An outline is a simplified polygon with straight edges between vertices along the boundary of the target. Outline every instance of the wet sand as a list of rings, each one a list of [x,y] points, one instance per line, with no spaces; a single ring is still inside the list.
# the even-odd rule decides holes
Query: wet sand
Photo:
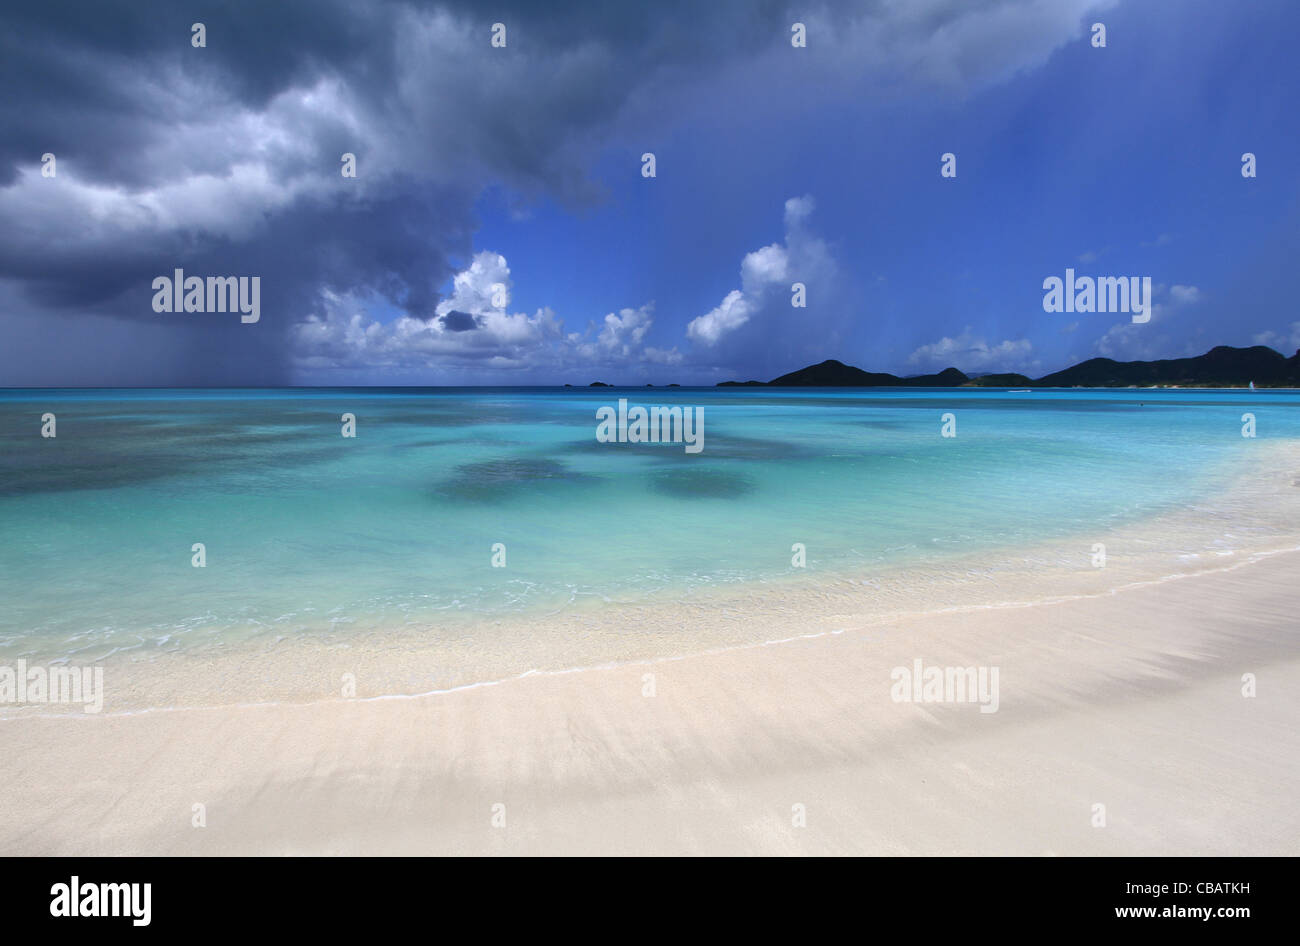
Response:
[[[0,851],[9,854],[1188,854],[1300,854],[1300,628],[1300,552],[1237,560],[1220,570],[1062,601],[898,616],[826,629],[809,615],[809,636],[709,653],[530,676],[448,692],[381,698],[199,707],[129,714],[33,716],[0,720],[0,742],[9,761],[0,790]],[[891,672],[920,658],[926,666],[999,668],[999,709],[983,714],[977,704],[895,702]],[[1243,696],[1244,674],[1255,675],[1256,696]],[[193,826],[201,804],[206,827]]]

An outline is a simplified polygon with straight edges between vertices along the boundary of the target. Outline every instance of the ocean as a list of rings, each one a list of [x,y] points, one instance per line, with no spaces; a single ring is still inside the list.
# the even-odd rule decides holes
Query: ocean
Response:
[[[1183,555],[1225,554],[1267,532],[1257,496],[1228,488],[1272,441],[1300,439],[1300,393],[1279,391],[896,389],[860,390],[669,388],[543,389],[15,390],[0,392],[0,659],[88,661],[291,639],[346,640],[349,634],[396,627],[421,635],[490,633],[491,622],[685,599],[707,588],[781,588],[784,582],[839,582],[887,574],[940,575],[948,563],[1030,554],[1055,542],[1052,564],[1088,569],[1092,543],[1110,532],[1187,510],[1207,529]],[[601,443],[596,437],[597,411],[621,398],[633,405],[678,405],[703,409],[703,450],[692,455],[679,444]],[[42,437],[44,414],[55,414],[56,437]],[[342,437],[343,414],[354,414],[356,437]],[[1245,413],[1255,417],[1256,437],[1242,437]],[[204,567],[193,567],[198,543],[203,545]]]

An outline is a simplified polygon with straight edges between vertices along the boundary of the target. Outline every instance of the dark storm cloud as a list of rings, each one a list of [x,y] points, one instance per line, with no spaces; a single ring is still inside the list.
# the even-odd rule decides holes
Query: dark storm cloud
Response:
[[[139,161],[139,153],[159,139],[177,134],[177,127],[202,110],[234,102],[257,109],[277,93],[327,71],[365,70],[372,82],[386,82],[383,57],[374,55],[384,42],[385,20],[361,18],[353,9],[362,5],[300,0],[273,3],[155,2],[110,2],[92,4],[59,2],[8,6],[4,14],[4,30],[0,37],[0,78],[10,93],[0,106],[9,134],[0,143],[0,185],[11,184],[18,167],[33,162],[32,146],[85,162],[85,179],[144,185],[184,168],[158,168]],[[182,73],[210,90],[190,98],[168,82]],[[203,21],[211,30],[208,46],[200,51],[190,46],[190,27]],[[215,163],[208,154],[192,151],[193,168]]]
[[[73,377],[52,372],[51,383],[79,383],[85,376],[79,345],[96,345],[95,317],[142,321],[163,334],[147,363],[134,363],[128,347],[117,351],[117,383],[283,383],[288,327],[320,308],[323,292],[379,295],[418,318],[431,318],[439,287],[472,251],[473,203],[484,185],[500,182],[526,198],[546,193],[573,205],[601,198],[586,176],[595,138],[637,87],[664,65],[714,62],[731,49],[769,37],[777,4],[720,5],[531,3],[497,4],[488,13],[476,4],[365,4],[310,0],[222,3],[130,0],[89,5],[54,2],[7,7],[0,25],[0,120],[8,131],[0,142],[0,276],[16,291],[14,312],[50,326],[51,360],[62,350]],[[152,279],[179,267],[189,275],[260,275],[263,320],[247,328],[218,314],[155,314],[150,307]],[[490,48],[491,22],[507,23],[509,54]],[[356,154],[359,176],[349,181],[338,174],[343,152]],[[206,24],[207,46],[195,49],[189,42],[194,22]],[[39,176],[41,154],[56,155],[57,178]],[[60,320],[76,317],[83,332],[57,331]],[[446,327],[467,330],[475,325],[453,317]]]
[[[439,318],[440,323],[450,331],[459,332],[474,330],[479,327],[479,322],[472,314],[454,310]]]
[[[48,2],[7,5],[0,15],[0,123],[0,291],[14,303],[0,312],[0,332],[47,333],[40,355],[50,363],[49,383],[82,383],[93,365],[96,383],[283,383],[291,366],[294,326],[375,297],[430,325],[442,286],[472,258],[476,202],[486,187],[498,187],[509,203],[547,198],[573,208],[604,198],[589,169],[612,145],[642,144],[649,126],[667,127],[717,74],[732,71],[723,87],[767,107],[789,83],[771,54],[787,44],[792,16],[777,0],[618,2],[445,2],[108,0],[91,4]],[[979,69],[1019,59],[989,45],[975,11],[1059,6],[1064,0],[934,0],[921,17],[897,4],[846,2],[799,9],[826,36],[817,82],[838,88],[838,71],[883,62],[948,75],[955,60]],[[210,313],[153,313],[151,281],[178,268],[193,276],[261,276],[263,318],[252,327]],[[521,336],[551,338],[561,329],[549,312],[458,336],[478,343],[472,357],[490,360]],[[17,346],[0,346],[0,384],[32,370]],[[491,24],[506,23],[508,50],[490,47]],[[340,177],[340,156],[355,154],[357,178]],[[57,156],[57,178],[41,177],[41,155]],[[191,23],[206,25],[206,48],[191,46]],[[116,320],[148,331],[106,329]],[[434,344],[427,357],[446,357]]]

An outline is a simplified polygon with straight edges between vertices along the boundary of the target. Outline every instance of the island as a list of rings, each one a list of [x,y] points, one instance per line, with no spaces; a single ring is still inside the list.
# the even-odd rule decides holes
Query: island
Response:
[[[1035,380],[1018,373],[996,373],[970,377],[953,366],[935,374],[901,377],[887,373],[874,373],[831,359],[783,375],[770,381],[724,381],[718,387],[777,386],[782,387],[1017,387],[1021,388],[1104,387],[1246,387],[1300,388],[1300,350],[1289,358],[1266,346],[1239,348],[1220,345],[1200,356],[1152,361],[1119,362],[1108,358],[1093,358]]]

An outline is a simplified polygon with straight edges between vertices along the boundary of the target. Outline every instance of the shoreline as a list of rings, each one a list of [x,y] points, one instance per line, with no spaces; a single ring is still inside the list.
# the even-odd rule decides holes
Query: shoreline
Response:
[[[49,716],[0,724],[0,737],[24,764],[0,790],[9,817],[0,829],[0,849],[19,854],[668,853],[897,854],[1294,854],[1300,851],[1300,812],[1288,803],[1300,781],[1300,644],[1294,551],[1183,579],[1085,598],[990,611],[903,616],[847,631],[636,665],[543,674],[431,696],[215,708],[100,718],[93,726]],[[953,666],[990,665],[1001,668],[1001,707],[987,715],[971,704],[893,702],[890,671],[918,659]],[[806,806],[807,829],[791,825],[792,805]],[[1107,827],[1092,827],[1094,804],[1106,804]],[[1256,698],[1242,695],[1245,673],[1259,679]],[[506,827],[491,826],[495,804],[506,805]],[[191,825],[194,804],[204,805],[206,828]]]
[[[1300,441],[1279,441],[1270,445],[1267,462],[1222,484],[1214,495],[1233,497],[1228,512],[1215,513],[1211,497],[1184,511],[1136,520],[1099,535],[1063,537],[1019,550],[982,551],[872,571],[791,574],[777,579],[700,587],[687,594],[664,592],[633,603],[591,602],[556,613],[400,626],[352,627],[336,636],[242,641],[194,651],[161,652],[138,660],[127,653],[105,661],[106,702],[101,714],[85,714],[79,706],[0,704],[0,727],[11,720],[65,715],[106,716],[210,706],[251,706],[343,700],[344,674],[351,674],[356,699],[397,698],[497,684],[529,675],[638,664],[742,648],[900,619],[1042,604],[1106,594],[1132,586],[1211,573],[1300,546]],[[1106,545],[1106,567],[1092,568],[1088,558],[1094,541]],[[1236,547],[1222,548],[1223,535],[1231,534]],[[73,663],[65,657],[48,665]]]
[[[957,605],[926,610],[902,611],[875,616],[855,627],[817,631],[780,638],[751,640],[683,653],[641,657],[560,668],[530,668],[515,674],[493,679],[475,680],[438,689],[353,696],[323,696],[305,699],[267,699],[254,701],[181,705],[147,706],[88,714],[75,706],[61,712],[41,712],[41,707],[31,706],[24,712],[0,716],[0,724],[29,719],[110,719],[227,708],[246,709],[320,705],[344,702],[359,704],[389,701],[417,700],[506,685],[534,677],[560,677],[592,671],[633,669],[813,640],[849,633],[864,633],[872,628],[901,621],[1027,609],[1105,598],[1167,584],[1229,573],[1283,556],[1300,554],[1300,544],[1250,553],[1243,559],[1217,567],[1138,580],[1102,590],[1067,594],[1030,600]],[[237,659],[265,655],[240,654]]]
[[[814,569],[770,580],[697,587],[685,595],[670,590],[635,602],[589,602],[551,613],[366,628],[351,627],[339,634],[215,643],[193,651],[165,651],[135,659],[133,650],[85,665],[104,665],[105,693],[103,716],[154,709],[317,702],[343,698],[344,674],[351,674],[356,698],[400,697],[490,685],[532,673],[552,673],[673,658],[788,639],[792,628],[817,635],[850,626],[1014,603],[1033,604],[1107,593],[1138,583],[1190,577],[1300,546],[1300,441],[1272,442],[1263,462],[1220,485],[1213,495],[1232,499],[1222,512],[1209,495],[1182,511],[1132,521],[1101,534],[1053,539],[1021,550],[981,551],[919,563],[895,563],[884,569],[821,573]],[[89,715],[76,705],[0,703],[0,723],[37,716]],[[78,665],[74,659],[23,655],[29,665]],[[1088,557],[1095,541],[1106,546],[1105,568],[1092,568]],[[1233,547],[1222,547],[1225,535],[1232,536]]]

